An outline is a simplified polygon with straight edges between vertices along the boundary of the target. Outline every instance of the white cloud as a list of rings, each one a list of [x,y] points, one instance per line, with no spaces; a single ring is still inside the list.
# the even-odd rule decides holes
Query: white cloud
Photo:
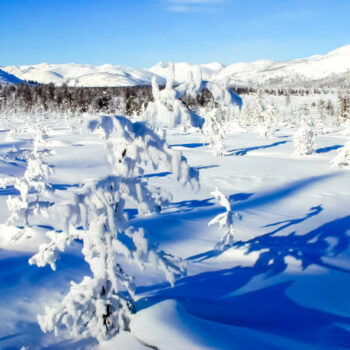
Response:
[[[227,0],[167,0],[168,5],[167,10],[172,12],[185,13],[192,12],[190,13],[196,12],[209,13],[214,11],[221,7]]]
[[[168,2],[173,3],[183,4],[185,5],[196,4],[200,4],[204,5],[219,4],[224,2],[224,0],[168,0]]]

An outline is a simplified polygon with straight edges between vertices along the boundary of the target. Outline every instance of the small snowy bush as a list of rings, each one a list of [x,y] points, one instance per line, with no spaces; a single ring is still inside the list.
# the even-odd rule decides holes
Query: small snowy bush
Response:
[[[226,210],[225,212],[218,215],[208,223],[209,226],[213,225],[218,224],[220,228],[225,230],[227,232],[217,244],[216,243],[215,249],[222,251],[232,246],[234,241],[234,219],[235,215],[241,221],[241,215],[233,212],[231,206],[227,197],[217,189],[211,193],[220,203]]]
[[[295,152],[299,155],[309,155],[313,153],[315,148],[316,136],[315,128],[313,123],[310,119],[309,121],[303,120],[301,123],[300,127],[294,136],[294,138]]]

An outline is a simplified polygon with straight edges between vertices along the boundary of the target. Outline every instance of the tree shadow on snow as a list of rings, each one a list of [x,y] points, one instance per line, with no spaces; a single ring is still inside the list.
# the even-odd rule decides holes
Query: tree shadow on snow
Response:
[[[252,151],[266,149],[278,146],[286,143],[291,141],[280,141],[268,145],[264,145],[252,147],[243,148],[233,149],[226,152],[226,155],[229,156],[243,156]]]
[[[317,345],[324,344],[333,348],[350,345],[350,332],[340,325],[343,324],[350,328],[350,317],[341,316],[334,313],[300,305],[288,297],[287,290],[302,274],[286,274],[287,281],[277,282],[271,286],[263,286],[259,289],[241,294],[236,291],[245,286],[255,277],[260,276],[266,279],[279,275],[287,269],[289,260],[298,261],[303,271],[312,265],[348,274],[350,270],[327,262],[326,258],[332,258],[350,249],[350,215],[332,220],[304,234],[297,234],[296,230],[283,236],[277,234],[320,214],[323,210],[322,205],[312,207],[303,217],[273,223],[264,226],[272,231],[247,241],[237,241],[230,249],[245,249],[245,255],[254,253],[258,256],[252,266],[241,266],[215,271],[205,272],[178,280],[172,289],[167,283],[137,288],[137,294],[147,293],[146,297],[140,298],[136,304],[137,310],[141,310],[163,301],[171,299],[180,302],[188,313],[199,318],[236,327],[244,327],[284,337],[285,342],[293,340]],[[235,204],[236,208],[249,208],[268,203],[281,197],[290,195],[308,185],[328,177],[322,176],[302,180],[278,190],[272,191]],[[213,250],[188,258],[189,261],[202,261],[223,253]]]
[[[147,174],[143,175],[142,177],[146,178],[159,177],[165,177],[172,174],[171,172],[167,171],[163,172],[162,172]],[[199,170],[214,168],[219,167],[219,165],[211,165],[207,166],[201,166],[193,167],[194,169]]]
[[[207,146],[210,144],[208,143],[187,143],[185,144],[175,144],[169,145],[170,148],[175,147],[180,147],[191,148],[195,148]]]
[[[343,147],[342,145],[333,145],[335,146],[331,146],[322,148],[318,148],[315,152],[319,154],[324,153],[330,152],[331,151],[336,150]]]
[[[174,202],[169,205],[169,208],[173,208],[177,209],[177,212],[183,212],[195,209],[206,207],[215,206],[217,205],[214,200],[215,199],[214,197],[210,197],[202,200],[186,200],[178,202]],[[247,200],[249,198],[254,194],[252,193],[234,193],[236,194],[229,195],[228,198],[231,203],[241,201]],[[218,208],[219,211],[222,208]]]
[[[236,242],[231,249],[245,247],[247,255],[256,251],[259,255],[253,266],[244,267],[240,266],[222,270],[206,272],[184,278],[176,282],[173,288],[165,284],[148,287],[139,288],[137,292],[141,293],[145,292],[154,294],[140,299],[136,306],[139,311],[162,301],[170,299],[179,301],[191,315],[207,320],[240,327],[250,328],[304,342],[321,343],[334,346],[343,346],[350,343],[350,332],[337,325],[342,324],[350,326],[350,317],[340,316],[336,314],[299,305],[287,296],[286,290],[297,280],[298,275],[287,276],[289,280],[242,294],[235,295],[235,291],[243,287],[255,277],[259,275],[269,278],[285,271],[288,266],[287,258],[291,257],[300,262],[303,270],[313,264],[347,273],[350,271],[324,262],[322,257],[333,257],[350,248],[350,215],[329,222],[303,235],[297,235],[293,232],[285,236],[275,236],[276,230],[250,240],[246,242]],[[298,219],[280,222],[265,227],[272,227],[279,225],[281,230],[308,219],[322,211],[321,205],[313,208],[303,217]]]

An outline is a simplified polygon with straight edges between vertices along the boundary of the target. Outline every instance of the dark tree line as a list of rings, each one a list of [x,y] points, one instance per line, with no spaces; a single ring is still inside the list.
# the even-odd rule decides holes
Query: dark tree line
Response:
[[[65,85],[59,87],[52,84],[20,84],[18,85],[8,85],[0,86],[0,113],[48,113],[78,115],[84,113],[113,113],[127,115],[140,115],[150,101],[153,101],[152,90],[151,86],[119,87],[69,87]],[[331,90],[317,89],[265,89],[265,94],[278,96],[303,95],[325,93],[335,93]],[[206,106],[209,101],[212,101],[212,97],[209,91],[205,89],[195,99],[188,96],[182,97],[183,103],[193,110],[201,106]],[[238,87],[232,89],[240,95],[256,93],[256,89],[245,87]]]
[[[119,87],[68,87],[67,85],[59,86],[52,84],[20,84],[18,85],[12,85],[0,86],[0,113],[50,113],[78,115],[84,113],[121,113],[125,115],[140,115],[149,102],[153,101],[152,89],[151,86]],[[204,106],[213,98],[208,90],[204,89],[201,94],[194,99],[187,96],[183,96],[183,102],[190,108],[195,108],[199,106]]]

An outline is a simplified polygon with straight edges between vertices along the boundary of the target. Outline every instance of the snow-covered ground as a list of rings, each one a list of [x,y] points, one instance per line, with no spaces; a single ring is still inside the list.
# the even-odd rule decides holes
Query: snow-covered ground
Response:
[[[160,248],[184,259],[188,265],[188,274],[170,287],[161,274],[146,270],[137,275],[136,305],[137,313],[133,315],[130,326],[131,332],[123,332],[113,339],[97,346],[101,349],[243,349],[346,349],[350,343],[350,211],[350,171],[331,168],[330,161],[345,141],[343,134],[337,131],[318,137],[316,153],[308,156],[295,156],[292,138],[295,130],[282,129],[271,139],[263,141],[255,131],[233,133],[227,136],[225,143],[227,156],[214,157],[199,133],[168,132],[167,142],[186,156],[190,165],[199,168],[201,187],[199,191],[179,185],[171,174],[161,169],[156,172],[149,170],[146,175],[151,184],[164,187],[175,195],[171,203],[161,214],[142,217],[132,208],[128,209],[132,224],[145,229],[150,240]],[[0,349],[18,349],[25,345],[29,349],[85,349],[97,347],[95,341],[88,339],[78,341],[41,332],[36,317],[44,312],[45,306],[59,303],[67,292],[71,281],[79,282],[90,271],[80,252],[81,246],[78,241],[61,257],[55,273],[48,267],[40,268],[28,265],[28,260],[35,252],[42,237],[25,238],[14,247],[6,237],[6,232],[2,230],[0,244]],[[51,121],[47,146],[55,151],[55,155],[47,156],[46,161],[56,170],[50,179],[56,190],[57,196],[64,197],[82,183],[108,174],[110,170],[105,149],[97,136],[81,132],[80,128],[68,129],[59,121]],[[2,121],[0,129],[0,177],[21,176],[26,166],[19,156],[22,150],[31,148],[31,134],[15,135],[13,141],[5,140],[9,130],[22,125]],[[215,226],[208,227],[208,222],[223,210],[210,194],[216,187],[228,195],[234,211],[242,215],[242,220],[235,223],[235,245],[223,252],[213,249],[224,233]],[[9,214],[6,204],[7,195],[16,194],[12,188],[0,189],[0,223],[4,224]]]

